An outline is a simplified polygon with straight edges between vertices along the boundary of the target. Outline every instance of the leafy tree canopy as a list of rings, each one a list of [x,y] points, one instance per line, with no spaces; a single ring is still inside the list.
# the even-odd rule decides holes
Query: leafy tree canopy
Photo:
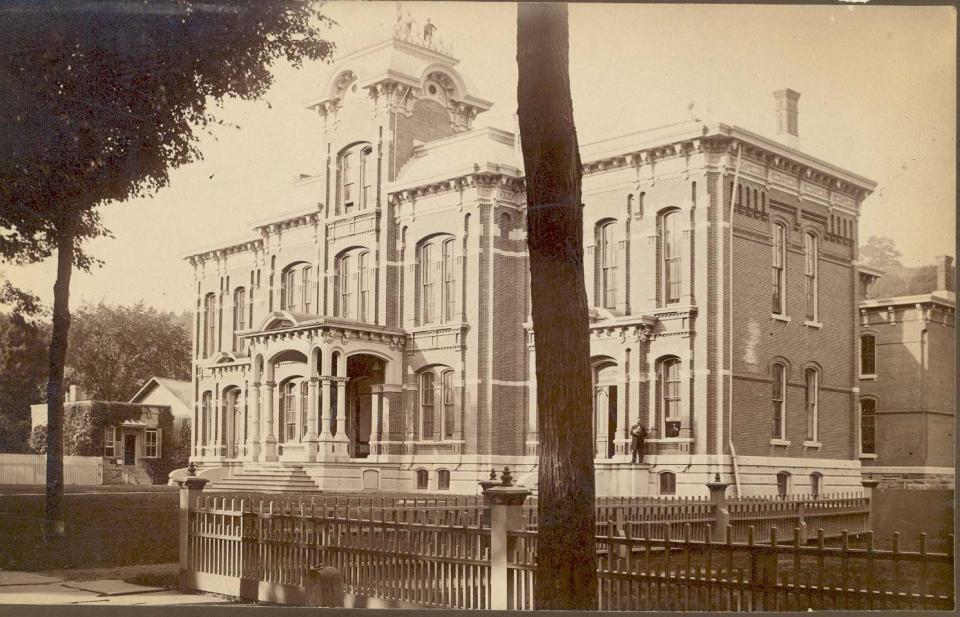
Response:
[[[860,260],[865,264],[882,270],[894,267],[902,266],[900,261],[901,253],[896,247],[895,243],[892,239],[885,237],[872,236],[859,248]]]
[[[282,57],[297,67],[305,59],[328,58],[333,46],[320,33],[330,22],[318,13],[319,3],[290,0],[144,0],[137,2],[65,0],[54,2],[0,0],[0,127],[0,230],[0,257],[23,264],[48,258],[57,247],[58,232],[69,219],[75,235],[73,265],[85,270],[95,263],[81,248],[83,240],[107,233],[94,206],[150,193],[167,184],[169,170],[199,158],[196,132],[219,120],[207,110],[209,101],[219,102],[228,95],[250,100],[263,95],[272,83],[271,64]]]
[[[85,398],[106,401],[128,401],[150,377],[157,376],[189,380],[191,368],[191,332],[174,313],[164,312],[139,304],[132,306],[110,306],[102,303],[96,306],[83,305],[73,316],[68,345],[67,382],[78,386]]]
[[[48,327],[44,324],[36,324],[25,321],[19,314],[8,315],[0,314],[0,383],[0,452],[22,452],[26,450],[31,425],[30,406],[43,400],[47,363]]]

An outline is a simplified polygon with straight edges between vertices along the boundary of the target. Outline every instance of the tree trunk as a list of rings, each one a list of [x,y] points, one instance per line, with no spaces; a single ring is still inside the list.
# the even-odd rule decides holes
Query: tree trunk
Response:
[[[64,215],[58,239],[57,266],[57,276],[54,289],[53,323],[49,353],[49,368],[47,390],[48,407],[47,436],[46,502],[44,524],[44,534],[47,541],[65,534],[63,514],[63,459],[64,375],[70,319],[69,304],[69,289],[74,258],[74,243],[77,220],[75,214],[69,212]]]
[[[535,334],[539,449],[537,570],[535,600],[537,609],[597,609],[597,604],[592,413],[588,310],[583,268],[581,192],[581,166],[569,85],[567,5],[560,3],[521,3],[518,7],[517,57],[518,61],[518,114],[525,171],[528,213],[528,243],[531,278],[532,319]]]

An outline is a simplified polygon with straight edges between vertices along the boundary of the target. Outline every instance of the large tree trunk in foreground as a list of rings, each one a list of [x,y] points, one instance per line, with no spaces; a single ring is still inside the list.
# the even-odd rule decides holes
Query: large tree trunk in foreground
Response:
[[[49,353],[49,368],[47,390],[48,409],[47,428],[46,501],[44,523],[44,534],[45,540],[64,535],[63,500],[64,489],[63,471],[64,374],[70,321],[69,304],[69,289],[74,257],[74,244],[77,220],[76,215],[68,211],[64,216],[58,240],[57,264],[57,276],[54,289],[53,325]]]
[[[537,609],[597,609],[592,412],[588,312],[583,267],[581,192],[581,164],[573,116],[568,71],[568,29],[566,4],[522,3],[518,7],[518,114],[525,171],[528,212],[528,245],[531,275],[532,320],[535,334],[539,447],[537,571],[535,597]]]

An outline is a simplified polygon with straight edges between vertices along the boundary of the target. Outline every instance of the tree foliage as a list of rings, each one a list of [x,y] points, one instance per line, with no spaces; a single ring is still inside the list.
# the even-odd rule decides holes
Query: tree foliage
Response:
[[[141,303],[134,306],[111,306],[101,303],[95,306],[83,306],[73,315],[69,338],[70,353],[67,365],[68,383],[78,385],[85,398],[108,401],[128,401],[150,377],[157,376],[189,381],[191,373],[191,334],[176,314],[158,311]]]
[[[903,266],[900,261],[901,253],[896,247],[895,243],[892,239],[885,237],[871,236],[859,250],[860,261],[865,264],[883,270],[890,268]]]
[[[43,385],[47,370],[46,359],[48,340],[48,328],[43,324],[26,321],[20,314],[15,313],[11,315],[0,314],[0,383],[0,452],[23,452],[27,450],[31,424],[30,405],[43,401]]]

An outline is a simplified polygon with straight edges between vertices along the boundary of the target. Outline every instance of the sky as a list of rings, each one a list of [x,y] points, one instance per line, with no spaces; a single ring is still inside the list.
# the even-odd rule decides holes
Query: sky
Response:
[[[955,254],[956,136],[956,13],[952,7],[570,4],[570,72],[575,120],[580,144],[695,117],[735,125],[772,137],[775,126],[773,91],[787,86],[799,92],[800,149],[878,182],[877,190],[863,204],[860,226],[861,242],[874,235],[893,238],[908,266],[932,263],[935,254]],[[203,248],[251,236],[250,223],[298,207],[289,201],[288,188],[295,175],[321,171],[320,120],[305,105],[320,96],[330,75],[329,63],[312,63],[298,70],[278,64],[275,83],[262,102],[226,101],[218,115],[231,124],[199,139],[204,159],[171,172],[169,185],[150,197],[101,206],[103,221],[114,237],[90,241],[88,251],[105,263],[92,273],[74,273],[71,288],[71,308],[87,303],[144,304],[178,312],[192,308],[192,270],[182,257]],[[430,17],[478,96],[494,102],[494,108],[478,116],[475,125],[513,130],[516,107],[516,7],[513,3],[402,2],[399,9],[421,25]],[[385,37],[395,19],[397,2],[329,2],[323,11],[338,23],[327,32],[341,55]],[[52,303],[55,261],[26,267],[0,263],[0,274]]]

